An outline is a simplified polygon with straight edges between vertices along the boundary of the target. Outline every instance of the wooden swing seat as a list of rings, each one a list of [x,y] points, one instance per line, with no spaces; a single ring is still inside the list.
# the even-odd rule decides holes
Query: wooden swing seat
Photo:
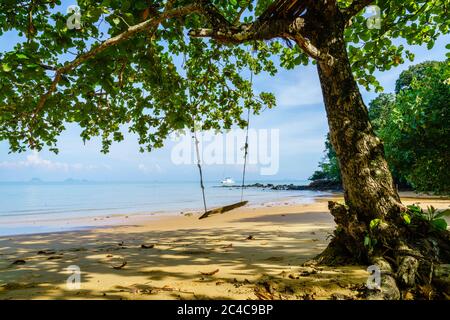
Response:
[[[206,211],[203,215],[199,217],[199,219],[203,219],[209,217],[210,215],[217,214],[221,214],[235,209],[246,205],[249,202],[247,201],[243,201],[229,205],[221,207],[220,207]]]

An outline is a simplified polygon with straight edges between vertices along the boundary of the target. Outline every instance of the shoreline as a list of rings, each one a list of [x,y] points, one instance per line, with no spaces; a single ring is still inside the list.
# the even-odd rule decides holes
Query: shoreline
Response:
[[[48,231],[25,232],[5,234],[0,233],[0,238],[19,236],[36,235],[42,235],[58,233],[84,231],[125,226],[132,224],[144,224],[168,217],[176,217],[180,215],[201,215],[203,211],[199,208],[193,209],[189,208],[180,210],[165,210],[122,213],[115,213],[103,215],[92,215],[84,217],[66,217],[42,219],[36,222],[32,219],[25,219],[21,221],[6,222],[6,223],[0,221],[0,226],[7,226],[12,229],[24,229],[37,228],[42,224],[42,228]],[[300,195],[300,196],[293,195],[276,198],[275,194],[269,199],[257,202],[251,202],[243,208],[264,208],[294,206],[313,203],[321,199],[326,199],[343,198],[343,192],[330,190],[328,191],[318,191],[314,194],[309,196]],[[402,200],[425,200],[450,201],[450,197],[417,193],[410,191],[404,191],[400,193]],[[56,230],[56,228],[64,226],[62,230]],[[213,205],[210,209],[216,208]],[[14,218],[14,216],[9,217]]]
[[[33,220],[34,215],[18,221],[14,219],[13,215],[7,217],[15,221],[2,222],[0,219],[0,227],[14,229],[30,230],[25,232],[4,234],[0,232],[0,238],[7,237],[55,233],[89,230],[100,228],[105,228],[126,225],[130,223],[143,223],[160,219],[166,217],[172,217],[180,215],[198,215],[202,213],[200,207],[196,208],[185,208],[178,210],[160,210],[136,212],[129,212],[83,216],[63,216],[56,218],[42,218],[38,220]],[[280,197],[275,193],[263,200],[258,200],[250,203],[245,207],[250,208],[257,208],[279,206],[285,206],[312,203],[318,198],[333,196],[334,192],[317,192],[309,196],[301,195],[287,195]],[[29,231],[40,227],[46,231]],[[210,209],[216,208],[218,206],[211,206]],[[59,227],[62,230],[55,230]],[[5,217],[0,217],[5,221]]]
[[[324,250],[334,229],[334,221],[327,209],[327,200],[342,201],[342,195],[315,198],[315,203],[264,207],[246,207],[200,220],[198,214],[165,216],[153,221],[135,219],[127,224],[87,230],[0,237],[0,299],[265,299],[358,299],[357,292],[366,281],[368,274],[365,266],[357,266],[333,268],[326,267],[314,268],[302,265]],[[419,201],[422,206],[431,205],[441,209],[450,207],[450,200],[410,197],[406,193],[402,199],[406,205]],[[75,290],[67,288],[66,282],[71,273],[66,268],[75,265],[81,269],[81,287]]]

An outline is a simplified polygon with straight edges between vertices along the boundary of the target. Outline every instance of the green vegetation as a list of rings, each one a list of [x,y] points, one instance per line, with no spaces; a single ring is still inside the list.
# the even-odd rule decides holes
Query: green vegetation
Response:
[[[373,126],[378,136],[384,142],[386,157],[396,183],[402,185],[410,185],[416,190],[450,194],[450,110],[449,106],[450,96],[450,68],[449,61],[442,62],[426,62],[411,67],[402,73],[396,83],[396,94],[381,94],[370,103],[369,114]],[[339,166],[335,153],[327,137],[325,158],[319,165],[321,169],[313,174],[311,180],[324,179],[340,181]]]
[[[450,209],[448,209],[443,211],[439,211],[432,206],[428,206],[426,212],[417,205],[411,205],[407,208],[412,219],[416,219],[429,222],[432,227],[441,230],[447,230],[447,223],[444,217],[450,217]]]
[[[319,164],[320,170],[315,171],[309,179],[314,181],[323,179],[330,180],[336,182],[341,182],[341,177],[338,159],[330,141],[329,135],[328,134],[325,143],[325,156],[323,160]]]

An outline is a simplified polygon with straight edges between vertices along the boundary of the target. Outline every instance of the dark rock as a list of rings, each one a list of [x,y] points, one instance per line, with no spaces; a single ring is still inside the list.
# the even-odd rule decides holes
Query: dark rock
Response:
[[[258,188],[275,190],[282,191],[289,191],[296,190],[303,191],[301,190],[320,191],[342,191],[342,184],[339,182],[328,180],[322,179],[324,180],[316,180],[312,182],[308,185],[299,185],[289,184],[281,185],[265,184],[257,183],[244,186],[247,188]]]

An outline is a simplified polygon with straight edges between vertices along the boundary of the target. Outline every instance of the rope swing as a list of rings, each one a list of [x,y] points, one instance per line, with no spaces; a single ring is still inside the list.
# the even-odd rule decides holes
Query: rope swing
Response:
[[[250,115],[251,111],[249,106],[247,109],[246,133],[244,149],[244,162],[242,176],[241,193],[240,202],[235,203],[230,205],[219,207],[208,211],[206,201],[205,189],[203,176],[203,172],[201,160],[199,144],[199,140],[197,136],[195,125],[193,125],[192,132],[192,137],[194,141],[196,152],[197,162],[197,166],[199,174],[200,181],[200,185],[202,193],[204,212],[198,219],[203,219],[208,217],[214,214],[224,213],[240,207],[244,206],[249,202],[243,200],[244,196],[245,181],[247,161],[248,155],[248,147]],[[250,79],[251,87],[253,84],[253,70],[251,70],[251,74]]]

